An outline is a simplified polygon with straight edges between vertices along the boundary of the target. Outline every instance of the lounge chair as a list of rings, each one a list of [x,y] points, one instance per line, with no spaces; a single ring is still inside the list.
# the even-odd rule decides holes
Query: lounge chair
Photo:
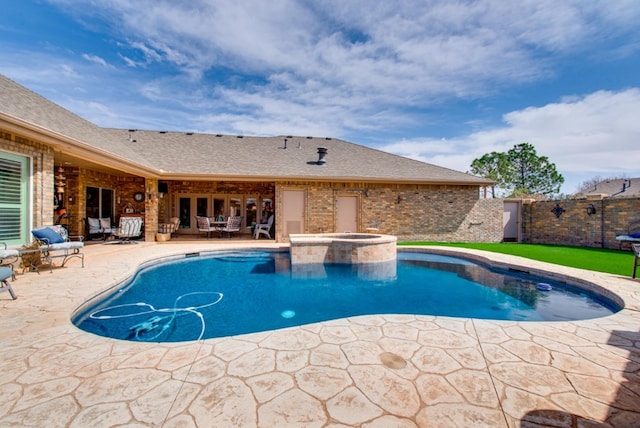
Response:
[[[242,220],[242,216],[230,216],[227,221],[227,225],[219,229],[220,235],[226,232],[230,238],[232,233],[240,231]]]
[[[627,234],[623,235],[617,235],[615,240],[619,241],[619,248],[622,249],[625,244],[630,245],[633,243],[640,243],[640,221],[635,221],[630,223],[628,227]]]
[[[82,262],[82,267],[84,267],[84,254],[80,252],[84,245],[84,236],[69,236],[66,228],[60,225],[53,226],[46,226],[41,228],[33,229],[32,233],[38,245],[36,248],[19,251],[21,255],[25,254],[38,252],[42,260],[49,264],[51,273],[52,271],[54,258],[62,258],[62,268],[70,258],[80,258]],[[37,266],[26,266],[32,268],[38,271]]]
[[[141,234],[141,232],[143,221],[142,217],[128,217],[124,215],[120,217],[119,225],[116,231],[111,235],[115,238],[119,239],[119,243],[136,243],[135,241],[131,241],[132,238],[138,238]]]
[[[207,238],[211,238],[210,237],[211,232],[219,232],[220,228],[211,224],[210,218],[202,216],[196,216],[196,221],[198,230],[201,232],[206,232],[207,234]]]
[[[270,230],[273,224],[274,219],[274,215],[272,214],[268,219],[267,223],[262,223],[256,224],[254,232],[254,238],[258,240],[261,234],[266,235],[268,239],[272,239],[270,234]]]

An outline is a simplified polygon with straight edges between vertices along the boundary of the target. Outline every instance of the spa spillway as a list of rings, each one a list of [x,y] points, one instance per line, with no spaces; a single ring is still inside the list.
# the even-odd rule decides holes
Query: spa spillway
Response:
[[[359,264],[394,261],[397,257],[396,245],[397,237],[389,235],[357,233],[326,233],[322,234],[290,234],[290,253],[292,265],[301,264],[333,263],[340,264]]]

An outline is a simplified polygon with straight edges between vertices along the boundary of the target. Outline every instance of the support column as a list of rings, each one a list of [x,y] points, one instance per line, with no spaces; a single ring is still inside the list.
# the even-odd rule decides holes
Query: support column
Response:
[[[155,242],[155,235],[157,231],[159,206],[158,202],[159,198],[158,191],[158,180],[151,178],[145,178],[146,197],[145,204],[145,211],[144,234],[146,242]]]

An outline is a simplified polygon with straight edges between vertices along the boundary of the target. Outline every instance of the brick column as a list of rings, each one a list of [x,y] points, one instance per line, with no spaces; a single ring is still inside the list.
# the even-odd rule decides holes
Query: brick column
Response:
[[[155,235],[157,231],[159,206],[158,183],[158,179],[145,178],[146,200],[145,198],[145,220],[144,227],[145,241],[150,242],[155,241]]]

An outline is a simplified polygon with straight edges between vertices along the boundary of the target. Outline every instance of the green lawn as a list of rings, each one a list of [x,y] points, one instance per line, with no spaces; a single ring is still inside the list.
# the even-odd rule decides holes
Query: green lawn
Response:
[[[634,252],[605,249],[547,245],[512,243],[449,243],[427,242],[402,242],[397,245],[413,245],[434,246],[432,245],[466,248],[482,250],[524,257],[540,261],[548,262],[566,266],[626,276],[631,276],[633,267]]]

